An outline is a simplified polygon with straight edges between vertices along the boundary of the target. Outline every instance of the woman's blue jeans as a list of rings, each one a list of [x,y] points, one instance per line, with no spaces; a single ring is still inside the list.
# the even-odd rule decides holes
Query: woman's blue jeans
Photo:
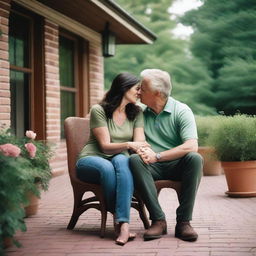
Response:
[[[105,197],[107,208],[107,210],[115,214],[116,222],[129,222],[130,218],[130,214],[131,202],[133,194],[134,187],[133,182],[133,178],[129,166],[129,158],[123,154],[119,154],[114,156],[111,160],[108,160],[98,156],[87,156],[82,158],[78,160],[76,165],[77,177],[81,180],[89,183],[98,184],[102,185]]]

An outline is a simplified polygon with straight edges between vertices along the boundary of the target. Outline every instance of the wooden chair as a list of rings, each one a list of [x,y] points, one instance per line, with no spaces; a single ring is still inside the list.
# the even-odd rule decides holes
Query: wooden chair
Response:
[[[88,140],[90,131],[89,126],[89,118],[69,117],[64,121],[64,128],[66,139],[67,151],[68,167],[70,179],[73,188],[74,202],[73,212],[69,223],[66,229],[73,229],[78,221],[79,216],[87,210],[91,208],[95,208],[101,212],[101,225],[100,236],[104,237],[106,225],[107,215],[106,205],[105,203],[103,191],[101,185],[88,183],[79,180],[76,176],[76,168],[75,168],[78,155]],[[146,214],[144,205],[139,195],[135,191],[131,206],[137,210],[141,219],[146,229],[150,226]],[[83,199],[84,192],[93,192],[94,196],[88,197]]]
[[[161,189],[166,188],[171,188],[175,190],[177,195],[178,199],[180,198],[181,188],[181,183],[180,181],[166,180],[157,180],[156,182],[155,180],[155,185],[157,190],[158,196],[160,193]]]

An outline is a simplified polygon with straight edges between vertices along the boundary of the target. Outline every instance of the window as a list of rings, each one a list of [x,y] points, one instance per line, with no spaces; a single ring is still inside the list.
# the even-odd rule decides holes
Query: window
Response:
[[[32,69],[31,69],[29,48],[31,47],[29,35],[31,30],[32,25],[31,21],[28,17],[22,16],[16,13],[11,13],[10,18],[9,46],[9,57],[11,70],[10,73],[11,103],[11,127],[18,137],[24,136],[25,130],[29,128],[29,89],[31,78]]]
[[[45,139],[45,116],[44,99],[45,95],[44,88],[44,83],[43,64],[42,60],[43,52],[42,39],[43,35],[42,30],[42,18],[39,16],[13,3],[12,3],[9,21],[9,50],[10,72],[11,109],[11,127],[14,133],[19,137],[23,137],[26,130],[30,129],[36,131],[38,139]]]
[[[64,138],[64,120],[70,116],[74,116],[78,115],[78,56],[78,40],[74,37],[68,35],[61,34],[59,38],[59,70],[60,74],[61,96],[61,137]]]

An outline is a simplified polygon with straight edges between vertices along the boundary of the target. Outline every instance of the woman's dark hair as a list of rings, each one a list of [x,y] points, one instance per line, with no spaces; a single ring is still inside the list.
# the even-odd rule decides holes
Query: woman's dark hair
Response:
[[[100,104],[103,108],[106,114],[107,118],[112,118],[113,114],[113,113],[121,103],[122,99],[124,95],[129,89],[141,81],[135,76],[129,73],[121,73],[115,77],[109,90],[105,95],[103,99]],[[137,105],[130,103],[126,105],[126,109],[125,110],[128,120],[134,120],[140,110],[139,106],[135,106]]]

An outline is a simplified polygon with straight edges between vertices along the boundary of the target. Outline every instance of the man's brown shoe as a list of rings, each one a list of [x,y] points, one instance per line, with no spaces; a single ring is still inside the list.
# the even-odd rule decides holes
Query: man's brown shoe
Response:
[[[161,238],[162,235],[167,234],[167,225],[165,220],[160,220],[156,221],[152,221],[152,223],[148,230],[144,233],[144,240],[151,240]]]
[[[189,221],[185,221],[187,222],[179,222],[176,224],[175,231],[175,237],[176,237],[182,240],[187,241],[196,241],[198,237],[198,235],[194,230],[192,226],[191,226]]]

